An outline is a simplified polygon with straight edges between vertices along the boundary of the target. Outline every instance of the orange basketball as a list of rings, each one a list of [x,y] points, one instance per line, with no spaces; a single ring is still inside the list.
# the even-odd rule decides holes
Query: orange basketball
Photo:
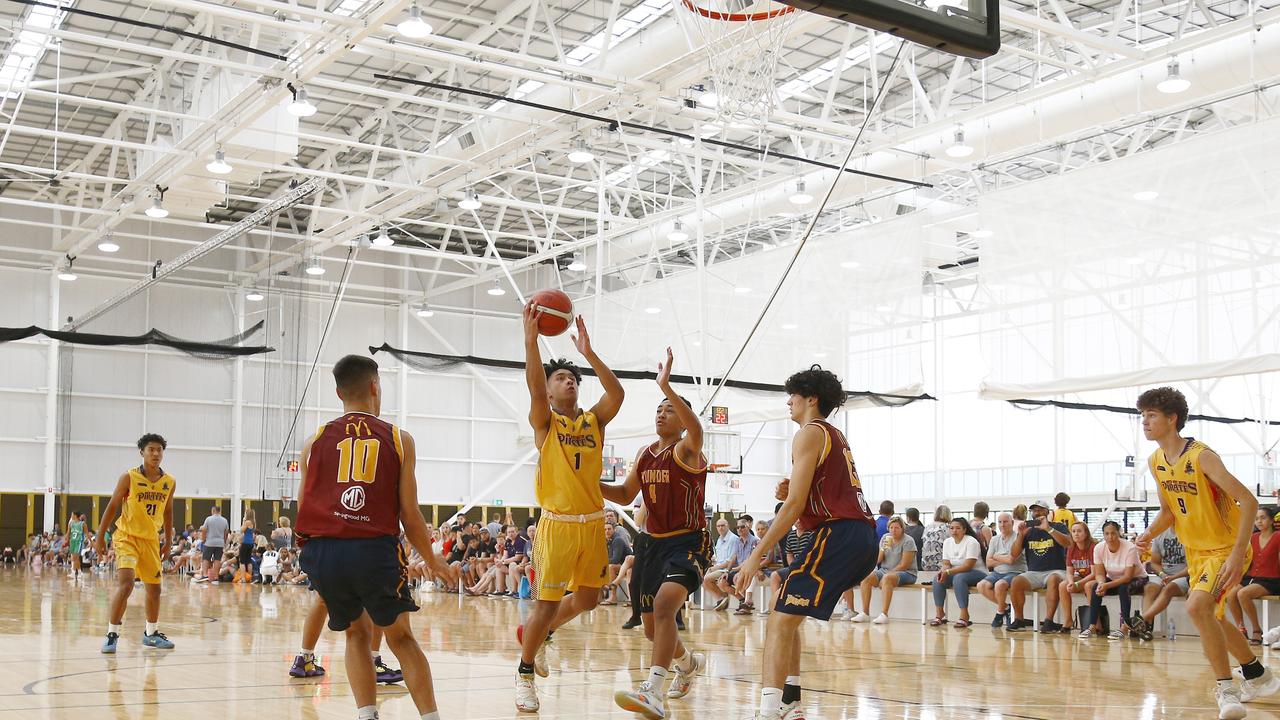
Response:
[[[542,311],[538,321],[539,334],[546,336],[557,336],[565,332],[573,321],[574,317],[572,300],[560,290],[552,289],[544,289],[534,294],[530,299],[530,303]]]

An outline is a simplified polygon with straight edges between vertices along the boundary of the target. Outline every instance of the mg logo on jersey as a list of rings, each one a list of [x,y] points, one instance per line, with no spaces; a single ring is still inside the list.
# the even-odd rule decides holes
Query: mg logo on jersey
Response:
[[[362,486],[354,486],[345,490],[342,494],[340,500],[341,504],[346,508],[354,512],[359,510],[365,505],[365,492]]]

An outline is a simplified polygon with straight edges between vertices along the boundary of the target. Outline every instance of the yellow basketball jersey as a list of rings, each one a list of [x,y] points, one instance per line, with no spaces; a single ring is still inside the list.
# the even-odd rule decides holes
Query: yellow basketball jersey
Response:
[[[571,419],[552,410],[550,427],[541,449],[536,484],[536,499],[544,510],[561,514],[590,514],[603,510],[604,503],[599,484],[602,472],[603,434],[593,413],[586,411]]]
[[[1229,548],[1235,543],[1239,520],[1239,509],[1234,500],[1210,481],[1201,471],[1199,462],[1201,454],[1210,449],[1203,443],[1190,438],[1186,449],[1173,464],[1166,459],[1162,449],[1157,449],[1150,458],[1149,463],[1160,493],[1174,516],[1174,532],[1185,547],[1192,550],[1213,550]]]
[[[176,480],[166,473],[153,483],[147,479],[140,468],[130,468],[129,473],[129,491],[120,511],[120,515],[115,524],[116,532],[147,539],[155,539],[164,524],[164,514],[168,501],[176,486]]]

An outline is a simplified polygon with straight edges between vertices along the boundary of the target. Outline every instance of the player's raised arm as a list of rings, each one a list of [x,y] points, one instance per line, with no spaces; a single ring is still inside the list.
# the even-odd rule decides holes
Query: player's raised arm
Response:
[[[526,381],[530,395],[529,423],[535,432],[535,442],[540,447],[550,424],[551,416],[545,373],[538,344],[538,321],[541,311],[531,303],[525,306],[523,313],[523,322],[526,363]]]
[[[703,429],[697,415],[672,388],[670,383],[673,361],[672,349],[668,347],[666,351],[666,362],[659,365],[657,384],[669,402],[685,430],[685,434],[677,445],[675,451],[679,459],[690,467],[700,467],[703,442]]]
[[[106,556],[105,537],[107,532],[118,517],[121,506],[128,496],[130,484],[129,475],[126,471],[120,478],[107,506],[104,510],[97,528],[95,539],[95,550],[100,557]]]
[[[616,376],[594,352],[586,327],[581,315],[576,318],[576,335],[573,339],[576,347],[595,372],[605,394],[591,410],[602,428],[608,424],[619,412],[625,396],[623,387]]]

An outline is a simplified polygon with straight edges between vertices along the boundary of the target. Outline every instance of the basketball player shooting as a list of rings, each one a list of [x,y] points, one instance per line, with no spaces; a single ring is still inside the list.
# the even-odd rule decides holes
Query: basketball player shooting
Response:
[[[523,312],[527,384],[531,401],[529,419],[540,454],[534,493],[541,510],[533,552],[532,610],[526,622],[516,630],[522,651],[516,681],[516,706],[520,712],[536,712],[539,706],[533,675],[548,677],[545,644],[551,632],[599,603],[600,589],[607,580],[608,560],[604,536],[604,502],[600,486],[602,472],[604,429],[621,408],[625,393],[620,381],[595,353],[581,315],[576,320],[575,347],[595,371],[605,394],[589,411],[578,406],[582,373],[575,364],[560,358],[543,365],[538,345],[540,309],[530,302]],[[568,603],[561,603],[566,593],[573,593]]]
[[[374,624],[384,629],[386,641],[402,665],[403,677],[422,720],[439,720],[428,661],[413,635],[408,614],[418,610],[408,589],[407,558],[398,538],[401,527],[433,572],[450,579],[454,571],[433,551],[429,533],[419,507],[415,472],[416,450],[412,435],[380,419],[381,391],[377,363],[371,358],[348,354],[332,368],[337,392],[344,406],[344,414],[326,424],[304,445],[300,461],[303,484],[295,527],[303,549],[299,563],[328,609],[330,630],[346,632],[345,665],[359,720],[377,720],[375,667],[370,649]]]

